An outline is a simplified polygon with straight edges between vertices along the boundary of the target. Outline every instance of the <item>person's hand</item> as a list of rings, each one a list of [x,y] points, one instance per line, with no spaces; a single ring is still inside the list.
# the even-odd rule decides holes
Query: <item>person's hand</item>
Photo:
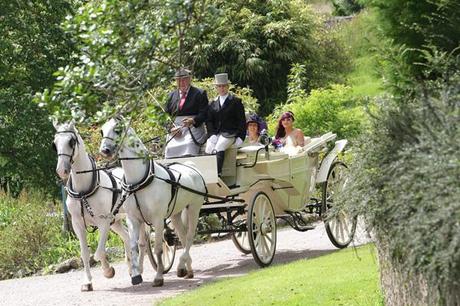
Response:
[[[193,118],[189,117],[190,118],[184,118],[182,121],[182,122],[185,127],[189,127],[195,124],[195,122]]]
[[[182,133],[181,131],[181,127],[175,126],[173,127],[172,127],[170,131],[170,135],[174,137],[176,136],[180,137]]]

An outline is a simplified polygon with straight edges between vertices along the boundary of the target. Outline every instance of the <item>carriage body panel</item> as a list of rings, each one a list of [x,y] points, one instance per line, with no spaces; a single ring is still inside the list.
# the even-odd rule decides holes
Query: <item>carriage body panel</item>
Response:
[[[315,190],[316,184],[324,182],[324,172],[326,176],[332,163],[348,142],[344,140],[337,141],[335,148],[322,160],[320,168],[320,153],[325,151],[327,143],[335,139],[336,135],[332,133],[326,133],[320,137],[311,139],[300,153],[290,156],[286,153],[268,150],[263,146],[250,146],[241,148],[231,147],[226,152],[221,178],[217,176],[217,164],[215,155],[196,156],[161,160],[157,162],[165,164],[174,162],[183,163],[187,161],[193,162],[202,175],[208,189],[208,194],[223,197],[238,197],[246,200],[261,190],[269,196],[277,213],[292,212],[303,210]]]

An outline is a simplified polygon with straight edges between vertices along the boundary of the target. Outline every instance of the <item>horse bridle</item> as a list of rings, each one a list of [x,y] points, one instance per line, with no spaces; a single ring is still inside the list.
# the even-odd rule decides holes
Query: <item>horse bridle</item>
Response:
[[[75,136],[70,138],[74,141],[73,145],[71,145],[72,151],[72,153],[70,154],[62,153],[58,153],[58,157],[63,156],[69,157],[70,164],[73,164],[73,157],[75,153],[75,148],[79,143],[78,138],[75,132],[73,131],[59,131],[55,133],[57,134],[61,134],[70,133],[74,135]],[[56,149],[54,142],[53,145],[57,153],[57,148]]]

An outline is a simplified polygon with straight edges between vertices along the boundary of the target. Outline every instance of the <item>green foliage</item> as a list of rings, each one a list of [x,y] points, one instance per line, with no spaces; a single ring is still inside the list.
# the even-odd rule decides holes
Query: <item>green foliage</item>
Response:
[[[74,257],[80,257],[80,246],[77,237],[61,232],[62,218],[62,211],[52,203],[49,198],[45,197],[40,193],[34,192],[30,193],[22,192],[18,198],[13,198],[0,192],[0,279],[12,278],[18,275],[29,275],[39,271],[52,264],[56,264]],[[94,233],[88,233],[87,238],[90,249],[94,252],[98,242],[98,231]],[[121,239],[117,235],[110,233],[107,243],[107,247],[115,246],[122,247]]]
[[[314,33],[314,42],[312,42],[316,47],[311,52],[307,60],[300,62],[305,68],[302,87],[308,92],[311,90],[329,86],[332,83],[345,83],[345,76],[352,68],[352,59],[348,46],[348,41],[341,40],[340,35],[340,27],[320,27]]]
[[[66,31],[73,39],[76,46],[75,63],[59,69],[56,73],[57,81],[51,90],[46,90],[36,97],[41,106],[46,106],[57,119],[64,121],[72,118],[84,121],[104,120],[115,112],[124,112],[137,111],[139,104],[144,97],[146,90],[164,82],[169,67],[164,65],[174,53],[175,38],[170,32],[175,23],[181,16],[172,17],[169,10],[176,5],[178,1],[124,1],[107,1],[88,1],[78,9],[78,14],[68,17],[64,26]]]
[[[56,182],[54,171],[55,165],[55,154],[51,148],[53,133],[53,127],[47,118],[48,114],[30,101],[30,96],[25,95],[14,87],[9,89],[0,90],[0,125],[1,129],[0,138],[0,188],[16,196],[18,195],[24,186],[31,188],[38,188],[47,192],[57,193]]]
[[[355,14],[362,10],[363,8],[362,4],[359,3],[359,1],[353,0],[332,0],[332,3],[334,7],[334,15],[343,16],[347,16]]]
[[[0,279],[11,278],[14,272],[21,270],[26,274],[34,272],[46,264],[46,258],[42,255],[53,246],[52,240],[59,228],[60,218],[52,217],[52,211],[47,207],[47,203],[43,201],[43,197],[37,194],[29,196],[22,194],[17,200],[2,194],[0,196]]]
[[[372,126],[359,141],[353,169],[353,178],[346,193],[349,209],[366,217],[368,223],[373,226],[379,242],[388,252],[395,268],[410,275],[421,275],[428,281],[428,295],[435,300],[426,302],[432,304],[450,305],[459,300],[460,284],[460,242],[458,238],[460,233],[460,191],[457,180],[460,176],[459,143],[460,132],[458,123],[460,118],[460,59],[443,52],[434,51],[423,60],[429,63],[422,72],[427,75],[442,75],[441,78],[429,81],[414,80],[410,83],[398,84],[400,90],[393,96],[379,101],[379,112],[372,115]]]
[[[51,85],[53,81],[52,73],[59,67],[68,61],[71,45],[67,37],[59,27],[60,23],[71,10],[69,1],[58,0],[54,1],[41,0],[32,2],[4,0],[0,9],[1,22],[0,33],[0,166],[0,178],[1,188],[6,189],[14,195],[18,194],[23,187],[38,188],[49,191],[54,182],[52,153],[50,149],[52,127],[47,118],[47,113],[40,109],[31,102],[33,93]]]
[[[405,52],[400,56],[404,63],[408,64],[408,73],[416,75],[418,77],[422,77],[423,67],[416,64],[420,62],[426,63],[424,55],[420,53],[420,49],[426,49],[433,45],[440,51],[450,52],[459,47],[460,39],[460,4],[457,0],[434,1],[428,0],[361,0],[365,5],[377,11],[379,18],[378,24],[386,36],[393,40],[397,46],[404,46]]]
[[[301,129],[306,136],[315,137],[331,131],[337,134],[339,138],[346,138],[351,139],[360,134],[365,127],[367,122],[367,118],[364,111],[365,99],[354,96],[352,88],[342,85],[333,85],[328,89],[323,89],[313,90],[308,97],[303,90],[291,90],[290,103],[279,106],[269,118],[268,122],[270,131],[274,133],[279,118],[282,113],[289,110],[293,112],[295,117],[295,127]],[[296,84],[291,83],[294,87]]]
[[[75,63],[59,69],[56,75],[58,80],[52,89],[42,92],[36,100],[62,121],[72,117],[86,122],[103,121],[114,113],[143,112],[148,105],[141,100],[148,99],[149,92],[168,85],[172,69],[180,65],[190,66],[199,79],[213,76],[215,72],[226,71],[234,83],[252,89],[261,106],[260,111],[265,114],[271,111],[275,102],[285,99],[287,76],[292,63],[304,62],[308,73],[304,87],[308,90],[323,85],[331,80],[337,81],[347,65],[346,54],[332,32],[322,27],[319,19],[313,15],[309,6],[301,1],[239,1],[235,2],[202,0],[198,1],[179,1],[175,0],[142,2],[116,1],[85,2],[78,10],[78,14],[67,18],[65,25],[66,32],[73,38],[77,51],[73,56]],[[159,122],[158,109],[148,109],[146,115]]]
[[[338,29],[340,40],[347,45],[347,51],[352,59],[351,70],[347,76],[346,84],[350,85],[353,89],[354,94],[358,96],[375,96],[383,92],[382,65],[381,57],[379,55],[378,50],[386,50],[388,47],[388,39],[384,37],[377,31],[376,27],[377,19],[376,14],[368,10],[363,10],[351,20],[338,25]]]
[[[244,1],[240,0],[231,2],[223,1],[219,7],[222,13],[213,25],[214,27],[206,43],[202,46],[201,53],[195,55],[200,58],[196,61],[195,69],[200,77],[210,76],[216,72],[228,72],[231,80],[242,86],[248,86],[253,90],[261,105],[261,113],[266,114],[272,111],[275,103],[286,99],[287,76],[292,63],[302,63],[307,66],[308,80],[303,86],[308,90],[323,85],[333,77],[336,81],[347,66],[342,46],[338,44],[331,30],[323,28],[320,19],[311,12],[310,6],[301,1]]]

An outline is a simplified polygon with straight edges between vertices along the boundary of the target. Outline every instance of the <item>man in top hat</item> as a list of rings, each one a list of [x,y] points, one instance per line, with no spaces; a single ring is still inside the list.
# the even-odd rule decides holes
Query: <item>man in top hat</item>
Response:
[[[177,83],[177,89],[169,94],[166,107],[166,111],[170,116],[175,117],[174,125],[170,132],[165,152],[165,158],[178,157],[188,155],[198,155],[200,147],[206,140],[206,131],[204,125],[207,115],[208,103],[208,99],[206,91],[198,88],[191,85],[191,71],[184,68],[179,68],[176,72],[174,77]]]
[[[246,137],[246,123],[244,107],[242,103],[241,99],[229,93],[229,82],[227,73],[220,74],[216,74],[214,83],[219,95],[210,105],[208,111],[208,117],[206,122],[209,137],[206,146],[206,153],[210,154],[215,153],[217,158],[218,173],[221,174],[224,158],[225,150],[234,144],[240,145]]]

